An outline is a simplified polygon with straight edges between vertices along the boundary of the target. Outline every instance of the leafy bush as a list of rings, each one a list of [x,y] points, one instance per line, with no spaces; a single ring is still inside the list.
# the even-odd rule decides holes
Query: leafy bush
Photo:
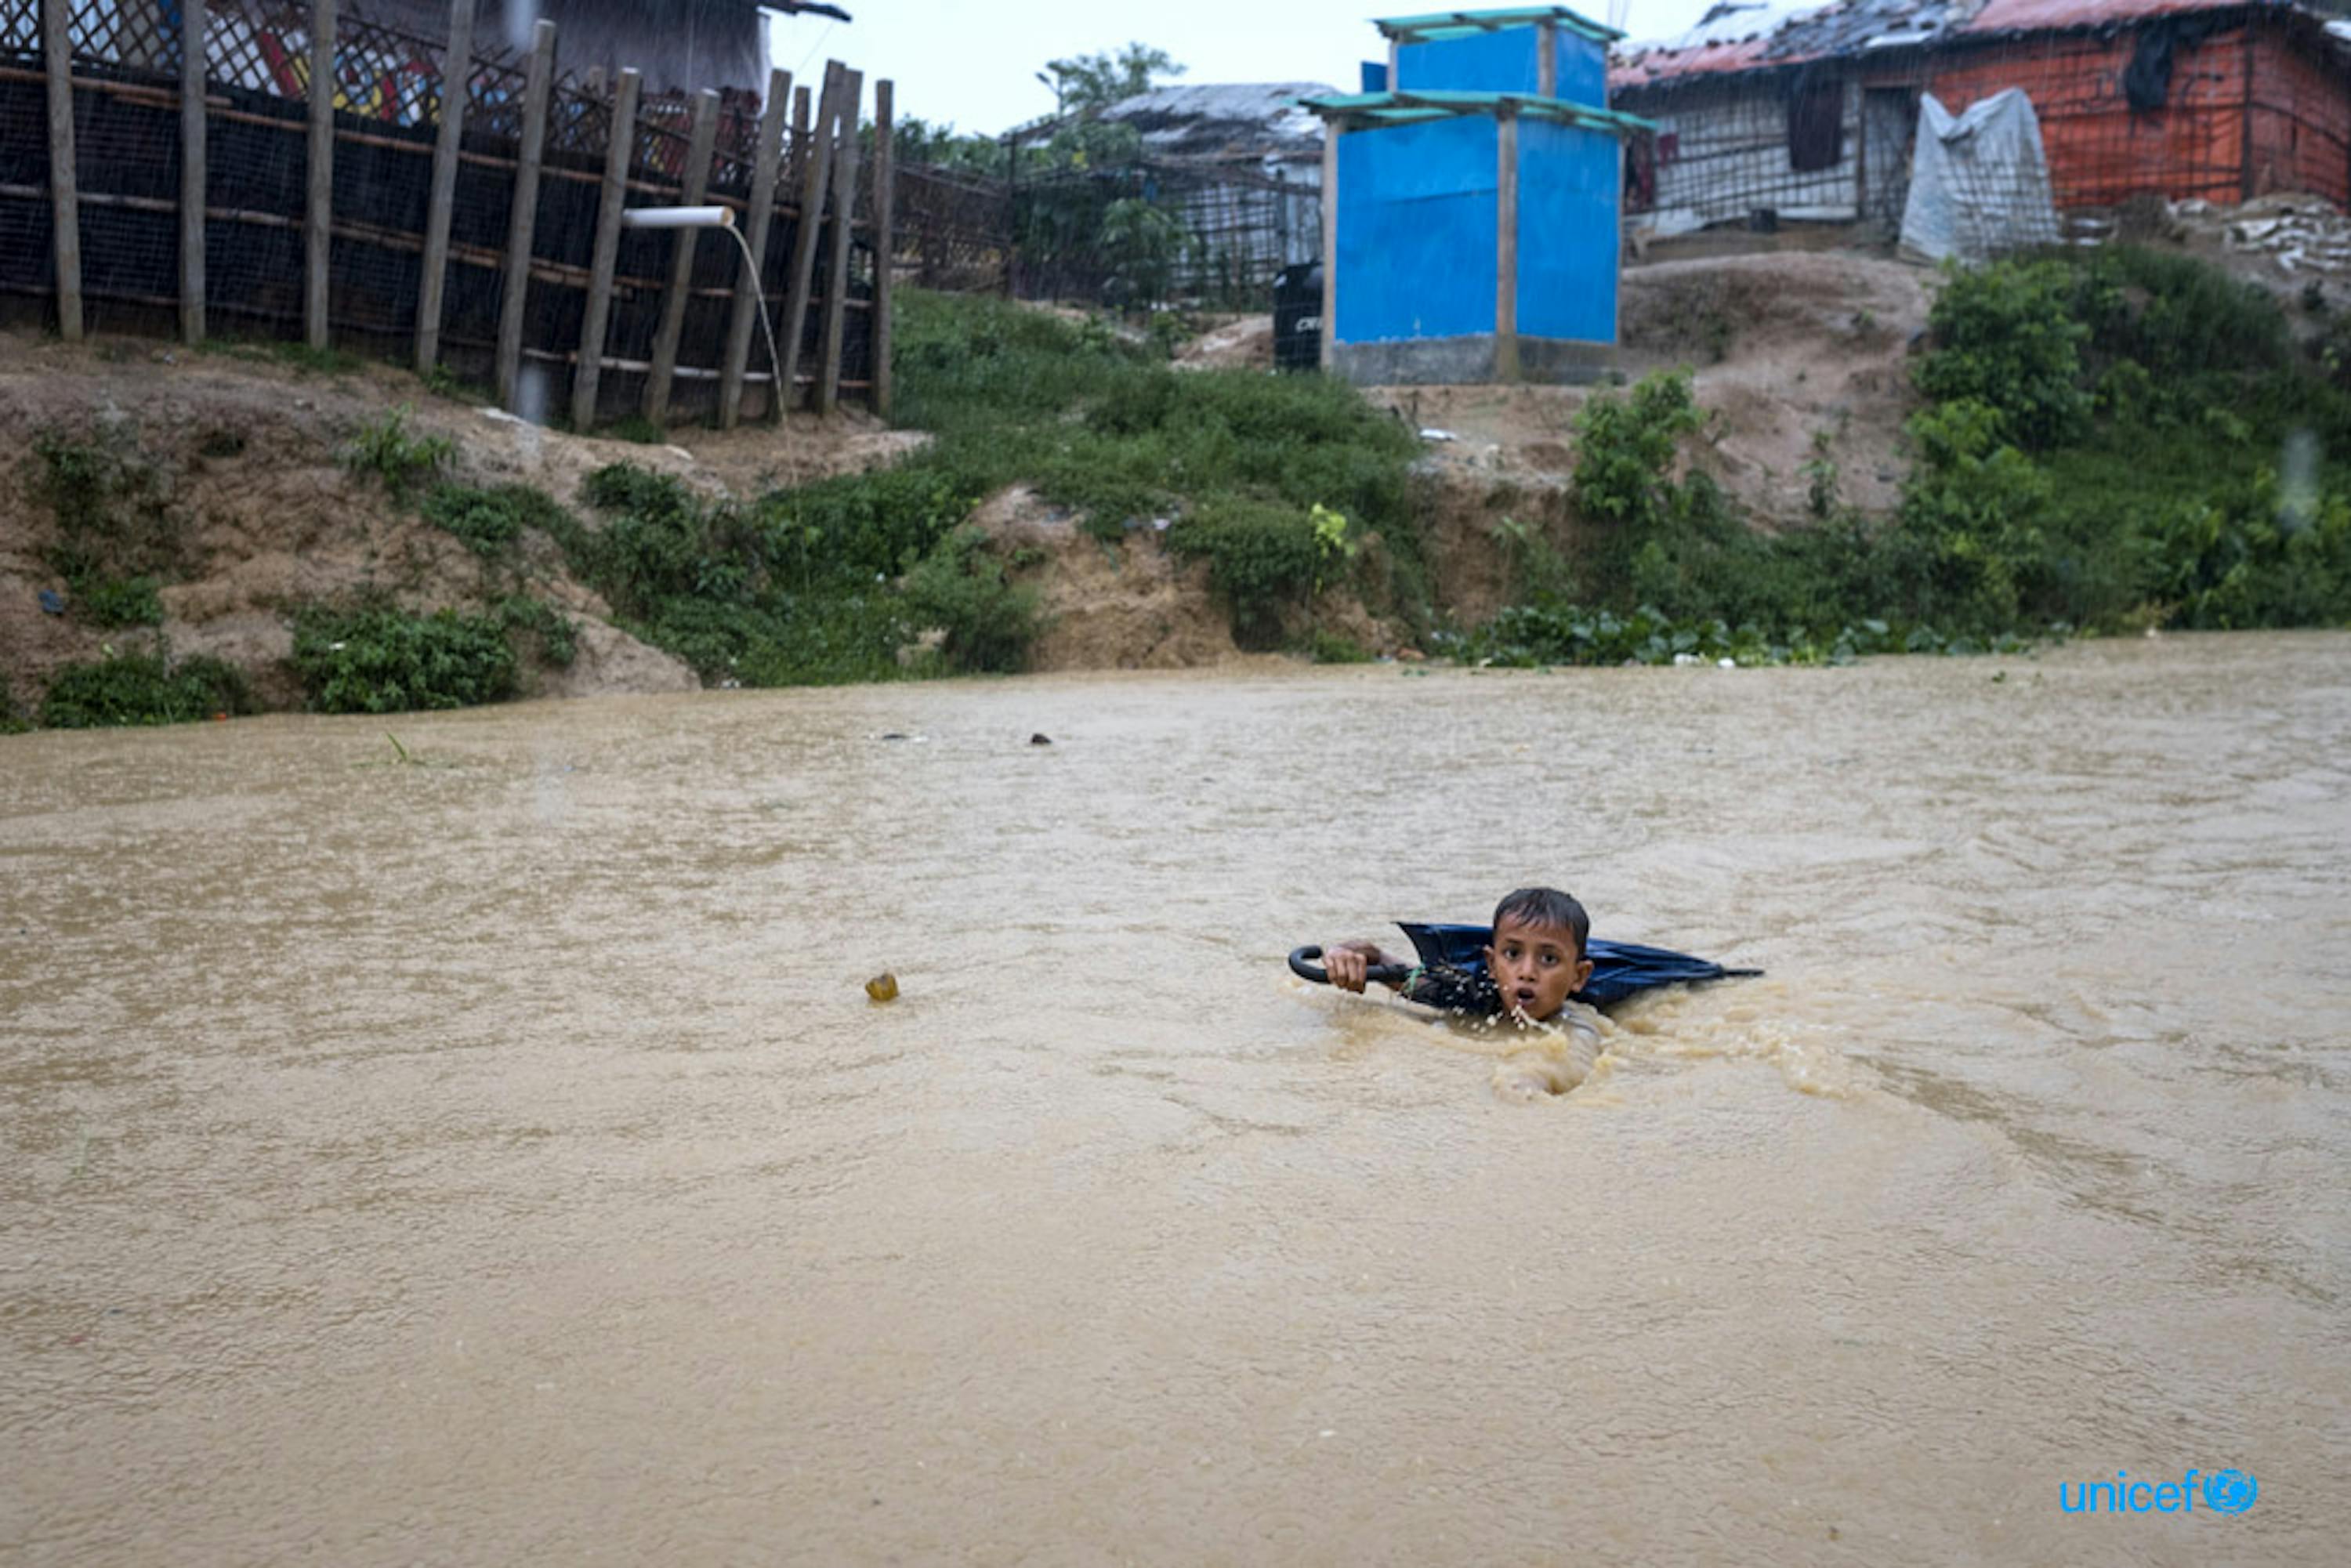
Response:
[[[946,632],[940,652],[950,667],[969,672],[1014,672],[1023,667],[1038,629],[1039,596],[1035,589],[1011,585],[1006,580],[1003,565],[987,551],[985,535],[976,528],[962,528],[948,536],[906,577],[905,601],[913,623]]]
[[[2184,498],[2158,514],[2152,531],[2157,569],[2150,596],[2168,609],[2170,623],[2199,629],[2235,629],[2273,625],[2351,624],[2351,493],[2294,499],[2283,496],[2276,476],[2265,471],[2235,494]]]
[[[1283,506],[1243,501],[1212,503],[1174,524],[1166,535],[1167,545],[1178,554],[1208,559],[1212,587],[1227,601],[1236,641],[1245,647],[1271,648],[1280,640],[1282,610],[1303,601],[1313,589],[1323,558],[1310,515]]]
[[[444,435],[412,435],[406,424],[413,407],[403,403],[377,421],[361,426],[345,450],[344,464],[354,475],[377,478],[396,499],[404,500],[414,485],[441,472],[454,456],[454,443]]]
[[[1468,662],[1506,666],[1658,664],[1731,659],[1740,665],[1845,664],[1872,653],[2015,652],[2028,645],[2013,633],[1980,639],[1949,635],[1927,623],[1904,624],[1871,618],[1849,624],[1830,622],[1817,628],[1795,626],[1776,631],[1752,622],[1675,618],[1646,605],[1627,614],[1572,605],[1509,607],[1466,636],[1435,638],[1436,646]]]
[[[573,623],[554,605],[528,595],[516,594],[501,600],[496,607],[499,622],[509,632],[534,641],[543,662],[559,667],[569,667],[577,655],[577,632]]]
[[[955,296],[909,289],[898,295],[893,361],[896,382],[896,411],[900,423],[946,436],[1051,422],[1125,370],[1142,366],[1144,350],[1104,332],[1091,333],[1053,315],[988,297]]]
[[[1991,412],[1999,438],[2029,449],[2043,449],[2079,436],[2086,426],[2092,402],[2084,386],[2083,350],[2093,331],[2074,312],[2080,280],[2074,269],[2058,261],[2002,261],[1972,271],[1950,266],[1928,315],[1934,346],[1916,370],[1918,389],[1934,401],[1972,401]]]
[[[507,551],[522,535],[526,518],[512,492],[520,486],[495,492],[446,484],[436,486],[426,497],[422,509],[426,519],[452,533],[477,555],[491,559]]]
[[[878,577],[893,577],[910,570],[963,523],[978,499],[962,487],[956,474],[928,465],[917,464],[859,476],[844,476],[768,497],[757,511],[763,560],[794,578],[803,592],[821,582],[867,587]]]
[[[69,579],[71,606],[79,617],[94,626],[109,629],[161,624],[164,617],[156,579],[149,575],[126,579],[91,578]]]
[[[1181,539],[1221,562],[1216,575],[1248,637],[1269,645],[1280,638],[1282,609],[1352,562],[1364,534],[1386,528],[1383,580],[1409,580],[1417,565],[1405,477],[1416,444],[1350,389],[1314,380],[1224,371],[1178,376],[1109,332],[997,299],[953,298],[910,290],[902,298],[895,361],[902,415],[936,433],[933,444],[898,466],[773,493],[749,507],[705,503],[673,479],[622,464],[595,472],[582,490],[599,527],[548,525],[575,567],[643,637],[687,660],[705,679],[763,683],[894,677],[909,628],[945,630],[941,664],[964,670],[1017,668],[1034,632],[1035,596],[1005,580],[1002,565],[962,529],[984,496],[1016,482],[1081,513],[1090,532],[1115,541],[1134,518],[1182,516]]]
[[[1688,373],[1655,371],[1635,384],[1626,398],[1601,392],[1589,400],[1576,416],[1577,444],[1571,494],[1578,509],[1594,518],[1604,518],[1636,535],[1655,528],[1666,518],[1674,496],[1667,478],[1682,435],[1697,430],[1703,423],[1692,398]]]
[[[704,504],[675,479],[622,464],[591,474],[582,494],[606,516],[600,529],[572,528],[559,535],[575,568],[627,618],[632,631],[684,660],[705,680],[759,685],[895,678],[895,651],[905,637],[905,606],[885,585],[889,577],[915,564],[969,509],[947,476],[920,464],[772,495],[753,508]]]
[[[643,614],[672,596],[737,598],[748,580],[741,551],[725,547],[741,542],[734,511],[707,512],[677,479],[622,463],[593,471],[583,487],[583,498],[608,517],[600,531],[571,535],[578,555],[573,564],[622,612]]]
[[[2335,388],[2346,393],[2351,393],[2351,312],[2337,317],[2326,331],[2312,343],[2312,355],[2320,373]]]
[[[1906,486],[1897,525],[1881,543],[1890,559],[1885,574],[1897,612],[1942,620],[1972,632],[1993,632],[2017,626],[2044,584],[2046,541],[2038,521],[2051,493],[2047,479],[2022,453],[1999,440],[2003,422],[1995,409],[1964,398],[1924,411],[1912,419],[1909,430],[1921,453],[1921,463]]]
[[[39,708],[39,723],[51,727],[71,728],[172,724],[207,718],[215,714],[245,714],[256,711],[250,689],[240,671],[218,659],[200,655],[172,663],[156,653],[112,655],[96,663],[68,664],[55,672]]]
[[[424,616],[382,606],[340,610],[312,607],[297,615],[291,664],[314,710],[326,713],[375,713],[451,708],[497,701],[512,696],[517,689],[517,659],[499,617],[465,615],[447,610]]]
[[[161,624],[164,615],[157,590],[182,566],[182,540],[165,504],[166,492],[162,474],[137,455],[43,432],[32,443],[37,469],[32,491],[50,507],[57,524],[57,538],[42,551],[44,560],[66,583],[72,612],[82,622],[104,629]]]
[[[2093,359],[2134,361],[2160,380],[2205,377],[2216,373],[2272,372],[2286,369],[2292,357],[2290,330],[2283,310],[2271,292],[2187,255],[2130,246],[2105,247],[2079,265],[2074,293],[2075,313],[2088,331],[2087,352]]]
[[[1096,237],[1100,256],[1126,284],[1132,300],[1147,304],[1165,299],[1177,266],[1193,250],[1193,236],[1180,215],[1140,199],[1126,198],[1111,203],[1102,213]]]
[[[1371,662],[1373,654],[1350,638],[1318,627],[1311,633],[1307,650],[1316,664],[1358,664]]]
[[[2113,249],[2090,258],[2007,263],[1951,277],[1935,306],[1935,344],[1917,378],[1933,401],[1908,425],[1915,461],[1893,516],[1871,519],[1838,510],[1823,468],[1812,527],[1755,532],[1702,474],[1671,481],[1673,442],[1696,421],[1684,395],[1655,378],[1623,398],[1594,398],[1585,415],[1575,486],[1584,512],[1611,525],[1571,569],[1504,530],[1523,601],[1453,644],[1468,655],[1509,663],[1609,662],[1690,656],[1806,661],[1890,649],[1971,651],[2054,627],[2351,625],[2351,394],[2290,350],[2275,300],[2189,258]]]
[[[897,597],[878,592],[860,595],[773,595],[756,604],[674,598],[658,604],[648,618],[632,622],[630,629],[686,662],[706,682],[759,686],[889,680],[902,675],[895,652],[910,636]]]

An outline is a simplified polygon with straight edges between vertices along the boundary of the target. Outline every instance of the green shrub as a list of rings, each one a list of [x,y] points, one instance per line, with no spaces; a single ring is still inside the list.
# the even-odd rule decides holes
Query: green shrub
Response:
[[[156,580],[150,575],[126,579],[69,578],[71,607],[78,616],[93,626],[109,629],[162,624],[163,613]]]
[[[1374,655],[1360,644],[1343,635],[1317,627],[1311,634],[1307,649],[1314,663],[1337,664],[1370,663]]]
[[[2279,625],[2351,625],[2351,492],[2305,497],[2298,505],[2281,494],[2277,477],[2265,471],[2236,493],[2181,499],[2158,514],[2152,532],[2157,568],[2149,596],[2168,608],[2171,624],[2200,629],[2236,629]]]
[[[1078,511],[1090,533],[1114,541],[1136,520],[1183,516],[1169,541],[1211,558],[1242,635],[1263,646],[1279,641],[1284,605],[1301,601],[1353,562],[1362,535],[1384,528],[1393,542],[1364,580],[1393,582],[1418,568],[1405,479],[1416,443],[1350,389],[1318,380],[1221,371],[1178,376],[1109,335],[998,300],[947,299],[910,291],[899,324],[900,410],[938,434],[931,446],[899,466],[774,493],[749,508],[703,503],[674,480],[621,464],[591,475],[582,493],[602,522],[564,537],[572,565],[643,634],[716,680],[870,678],[896,673],[894,653],[908,625],[946,630],[943,665],[967,669],[1017,668],[1033,634],[1034,596],[1004,580],[1001,564],[958,531],[989,492],[1025,481],[1047,502]]]
[[[1999,439],[2030,449],[2043,449],[2075,438],[2085,429],[2092,402],[2084,383],[2083,350],[2093,331],[2074,312],[2080,281],[2074,269],[2059,261],[2003,261],[1972,270],[1949,266],[1928,317],[1933,346],[1915,372],[1917,388],[1932,400],[1974,402],[1992,413]]]
[[[1577,444],[1570,493],[1578,509],[1589,517],[1607,519],[1636,536],[1656,527],[1667,515],[1673,496],[1668,479],[1681,437],[1703,424],[1693,400],[1687,371],[1660,372],[1646,375],[1624,397],[1604,392],[1593,395],[1576,415]]]
[[[821,583],[867,588],[878,578],[894,577],[910,570],[967,518],[978,498],[962,489],[954,475],[927,465],[918,464],[842,477],[767,497],[757,511],[760,560],[807,591]]]
[[[327,713],[376,713],[452,708],[502,700],[515,695],[518,661],[499,617],[465,615],[447,610],[422,616],[379,605],[341,610],[312,607],[297,615],[292,663],[313,710]]]
[[[946,436],[1053,421],[1123,371],[1143,366],[1146,350],[1104,331],[1091,332],[1048,313],[987,296],[953,296],[908,288],[896,297],[893,362],[896,382],[896,413],[901,423]]]
[[[134,453],[127,455],[110,446],[77,442],[46,431],[34,439],[34,495],[48,505],[56,520],[57,538],[42,551],[44,562],[65,581],[73,613],[79,621],[104,629],[161,624],[164,615],[157,590],[182,566],[182,540],[166,506],[166,491],[162,474]]]
[[[454,443],[444,435],[413,435],[406,427],[412,406],[403,403],[380,419],[361,426],[344,451],[344,464],[354,475],[377,478],[397,500],[405,500],[414,485],[435,476],[446,466],[454,455]]]
[[[757,562],[746,559],[746,537],[738,515],[731,508],[706,510],[678,480],[622,463],[594,471],[584,485],[583,497],[607,517],[600,531],[573,535],[579,552],[574,564],[623,613],[648,614],[664,600],[679,596],[731,599],[742,597]]]
[[[1039,594],[1034,588],[1008,584],[1002,563],[988,551],[985,535],[977,528],[962,528],[948,536],[906,576],[905,602],[911,623],[946,632],[940,653],[949,667],[967,672],[1016,672],[1023,667],[1039,625]]]
[[[455,536],[470,549],[486,559],[496,558],[509,550],[523,533],[527,517],[513,495],[519,486],[496,492],[447,484],[437,486],[424,499],[422,510],[424,517]]]
[[[515,594],[501,600],[496,608],[499,622],[509,632],[533,641],[543,662],[559,667],[569,667],[577,654],[577,632],[573,622],[551,603],[528,595]]]
[[[2017,625],[2044,583],[2046,539],[2038,524],[2051,493],[2047,479],[2021,451],[2000,441],[2003,422],[1995,411],[1970,399],[1923,410],[1909,424],[1923,458],[1906,486],[1896,527],[1882,545],[1891,554],[1886,576],[1895,591],[1896,612],[1936,620],[1974,632],[1993,633]]]
[[[2326,332],[2312,342],[2312,356],[2321,375],[2335,387],[2345,393],[2351,393],[2351,312],[2337,316]]]
[[[1303,602],[1314,587],[1323,559],[1310,515],[1283,506],[1243,501],[1212,503],[1173,524],[1166,536],[1167,546],[1180,555],[1208,560],[1211,585],[1227,602],[1236,641],[1245,647],[1270,649],[1279,643],[1284,609]]]
[[[2130,246],[2104,247],[2079,267],[2074,291],[2075,315],[2088,330],[2087,353],[2095,359],[2135,361],[2161,380],[2206,377],[2217,373],[2266,373],[2284,370],[2292,360],[2292,335],[2283,309],[2269,290],[2187,255]]]
[[[899,597],[880,591],[863,594],[770,595],[756,604],[717,602],[682,598],[663,601],[651,619],[630,623],[632,631],[684,660],[708,683],[760,686],[893,680],[904,674],[895,654],[911,635]]]
[[[53,675],[39,709],[39,723],[51,727],[70,728],[172,724],[207,718],[215,714],[247,714],[256,710],[249,686],[241,672],[219,659],[200,655],[172,663],[158,653],[116,654],[98,662],[70,664],[60,667]]]

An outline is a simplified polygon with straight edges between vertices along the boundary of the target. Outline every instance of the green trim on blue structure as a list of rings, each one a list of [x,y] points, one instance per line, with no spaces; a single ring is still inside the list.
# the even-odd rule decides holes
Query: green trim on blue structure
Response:
[[[1594,22],[1564,6],[1532,6],[1515,8],[1443,13],[1375,20],[1374,25],[1385,37],[1405,45],[1440,40],[1548,22],[1595,42],[1609,43],[1627,35]]]
[[[1507,93],[1427,89],[1333,96],[1296,100],[1301,106],[1330,119],[1350,119],[1384,125],[1412,123],[1447,117],[1489,114],[1507,104],[1526,118],[1559,121],[1622,135],[1656,132],[1656,122],[1622,112],[1555,99]]]

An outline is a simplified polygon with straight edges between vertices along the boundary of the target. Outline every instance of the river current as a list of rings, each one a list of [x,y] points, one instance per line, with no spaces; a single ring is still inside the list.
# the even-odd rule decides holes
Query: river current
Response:
[[[2087,643],[2022,659],[1881,659],[1842,670],[1260,670],[579,701],[376,720],[298,718],[0,739],[0,1563],[2335,1563],[2351,1500],[2351,636],[2314,633]],[[1769,973],[1621,1008],[1594,1074],[1571,1093],[1513,1095],[1492,1041],[1290,978],[1284,951],[1413,919],[1478,920],[1524,883],[1571,888],[1604,936],[1677,946]],[[2068,1512],[2060,1485],[2181,1481],[2190,1469],[2257,1478],[2248,1511]]]

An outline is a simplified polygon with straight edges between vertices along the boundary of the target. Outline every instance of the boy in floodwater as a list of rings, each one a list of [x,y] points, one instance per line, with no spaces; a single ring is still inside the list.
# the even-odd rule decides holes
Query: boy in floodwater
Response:
[[[1488,971],[1499,989],[1503,1018],[1552,1037],[1548,1043],[1532,1044],[1506,1057],[1495,1073],[1498,1091],[1522,1095],[1564,1092],[1589,1075],[1601,1046],[1602,1016],[1590,1005],[1570,999],[1590,978],[1593,966],[1585,953],[1591,922],[1575,898],[1552,887],[1528,887],[1507,894],[1494,909],[1490,944],[1483,950]],[[1322,966],[1332,986],[1363,993],[1371,966],[1411,962],[1384,953],[1372,941],[1355,939],[1325,947]]]

